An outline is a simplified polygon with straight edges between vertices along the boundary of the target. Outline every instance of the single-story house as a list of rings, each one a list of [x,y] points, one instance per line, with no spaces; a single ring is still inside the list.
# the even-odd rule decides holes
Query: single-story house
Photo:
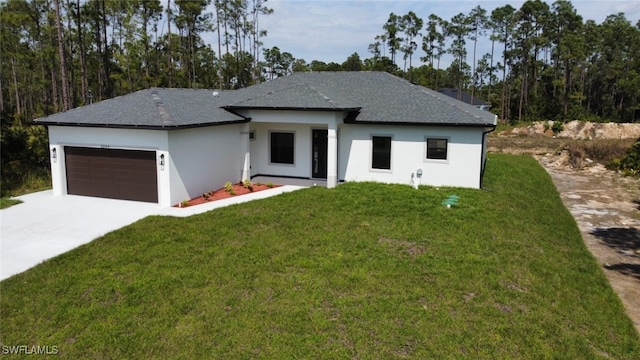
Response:
[[[228,91],[212,90],[150,88],[37,119],[36,123],[48,126],[53,189],[55,195],[71,194],[154,202],[167,207],[224,185],[261,175],[266,176],[324,179],[330,189],[339,182],[359,181],[476,188],[481,186],[486,156],[486,134],[496,128],[496,118],[493,114],[384,72],[308,72],[294,74],[241,89]]]
[[[455,88],[442,88],[437,91],[451,97],[484,110],[487,110],[491,107],[488,103],[464,91],[460,91]]]

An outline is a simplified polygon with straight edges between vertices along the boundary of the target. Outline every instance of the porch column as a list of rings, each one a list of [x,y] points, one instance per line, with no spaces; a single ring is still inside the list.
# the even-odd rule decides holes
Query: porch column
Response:
[[[243,181],[250,179],[250,127],[249,123],[242,124],[240,147],[241,145],[241,153],[244,153],[243,168],[242,166],[241,179]]]
[[[337,147],[337,125],[335,120],[328,123],[327,142],[327,188],[332,188],[336,187],[337,183],[337,158],[338,154]]]

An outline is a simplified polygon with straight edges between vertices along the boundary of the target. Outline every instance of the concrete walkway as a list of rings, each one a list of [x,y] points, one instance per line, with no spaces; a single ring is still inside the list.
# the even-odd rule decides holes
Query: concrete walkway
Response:
[[[69,195],[65,196],[53,196],[51,190],[15,197],[24,202],[0,211],[0,280],[3,280],[37,265],[42,262],[89,242],[101,236],[151,215],[156,215],[186,217],[206,212],[217,208],[268,197],[304,188],[303,186],[286,185],[276,188],[186,208],[162,208],[158,204]]]

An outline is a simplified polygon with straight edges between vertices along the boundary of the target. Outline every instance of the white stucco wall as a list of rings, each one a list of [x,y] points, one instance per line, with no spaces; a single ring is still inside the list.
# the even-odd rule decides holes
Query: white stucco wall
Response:
[[[56,148],[57,160],[51,162],[52,170],[52,183],[54,195],[67,195],[64,146],[139,150],[156,151],[158,158],[162,153],[167,157],[168,145],[167,131],[132,129],[120,129],[85,127],[49,126],[49,133],[50,151]],[[170,202],[169,185],[169,173],[163,170],[157,162],[158,172],[159,205],[168,206]]]
[[[479,188],[482,148],[482,128],[403,126],[363,125],[345,124],[340,127],[338,135],[339,163],[338,176],[341,181],[372,181],[389,183],[412,184],[412,173],[416,176],[413,180],[419,185],[448,186]],[[391,170],[371,169],[372,151],[371,136],[391,136]],[[426,137],[443,138],[448,139],[448,160],[426,160]],[[418,179],[416,175],[418,168],[423,170],[422,178]]]
[[[158,192],[159,205],[163,207],[171,206],[188,199],[199,196],[204,192],[222,187],[226,181],[236,182],[241,180],[245,152],[242,148],[242,136],[249,136],[240,132],[245,124],[232,124],[210,127],[168,131],[162,130],[117,129],[49,126],[50,150],[56,149],[57,155],[56,163],[52,161],[52,182],[54,195],[65,195],[67,191],[64,158],[64,146],[90,147],[155,151],[157,156]],[[162,154],[165,159],[165,164],[161,165],[159,159]]]
[[[169,147],[170,161],[169,165],[171,184],[170,194],[171,204],[174,205],[182,201],[196,197],[207,191],[223,187],[226,182],[237,182],[241,180],[245,153],[243,146],[242,136],[249,136],[241,133],[245,124],[230,124],[209,127],[170,131],[168,135],[169,141]]]

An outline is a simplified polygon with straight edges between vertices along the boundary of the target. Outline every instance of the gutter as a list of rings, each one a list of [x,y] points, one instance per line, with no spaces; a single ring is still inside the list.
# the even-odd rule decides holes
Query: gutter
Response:
[[[486,158],[483,159],[484,152],[482,150],[481,152],[481,169],[479,183],[479,188],[482,189],[483,181],[484,174],[486,166]],[[483,143],[484,145],[487,134],[492,132],[496,130],[497,124],[497,115],[495,115],[494,122],[494,123],[489,130],[485,131],[483,131],[482,136],[482,145]],[[488,148],[487,151],[488,153]]]
[[[251,121],[251,118],[245,118],[240,120],[235,120],[216,122],[195,123],[182,125],[138,125],[116,124],[83,123],[55,122],[34,122],[34,124],[47,127],[50,126],[73,127],[102,128],[123,129],[135,130],[137,129],[150,130],[172,130],[187,129],[205,127],[222,125],[233,124],[246,123]]]

